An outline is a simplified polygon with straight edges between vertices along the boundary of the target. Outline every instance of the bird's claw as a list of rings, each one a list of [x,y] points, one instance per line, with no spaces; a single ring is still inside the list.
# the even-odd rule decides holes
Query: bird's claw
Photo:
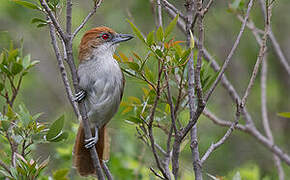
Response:
[[[85,139],[85,148],[89,149],[93,147],[94,147],[98,140],[98,137],[93,137],[89,139]]]
[[[83,90],[80,90],[79,92],[75,94],[75,96],[73,100],[77,102],[79,102],[85,98],[86,94],[87,93]]]
[[[95,127],[95,137],[92,137],[88,139],[83,140],[85,141],[85,148],[89,149],[95,146],[95,145],[98,141],[98,127]]]

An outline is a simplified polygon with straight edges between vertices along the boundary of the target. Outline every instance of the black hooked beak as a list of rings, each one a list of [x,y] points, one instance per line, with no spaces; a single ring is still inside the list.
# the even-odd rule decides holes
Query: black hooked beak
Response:
[[[133,36],[129,34],[117,34],[113,37],[112,41],[114,45],[115,44],[122,42],[127,41],[133,38],[135,36]]]

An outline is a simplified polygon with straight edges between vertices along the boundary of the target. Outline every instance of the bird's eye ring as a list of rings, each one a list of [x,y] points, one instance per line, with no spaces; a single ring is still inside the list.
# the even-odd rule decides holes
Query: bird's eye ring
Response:
[[[102,35],[102,39],[106,40],[109,39],[110,35],[109,37],[109,34],[106,34],[106,33]]]

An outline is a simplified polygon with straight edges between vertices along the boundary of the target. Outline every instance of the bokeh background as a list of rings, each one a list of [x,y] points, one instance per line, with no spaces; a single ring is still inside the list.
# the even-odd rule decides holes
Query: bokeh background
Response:
[[[35,147],[36,150],[34,156],[44,159],[50,156],[51,161],[46,173],[50,174],[57,169],[70,168],[69,179],[80,179],[72,168],[72,150],[78,122],[67,99],[49,37],[48,28],[38,28],[30,22],[33,17],[44,17],[39,12],[24,8],[8,0],[0,0],[0,48],[7,48],[11,39],[19,45],[20,40],[24,39],[24,54],[31,53],[32,59],[41,61],[24,80],[22,89],[16,103],[24,102],[32,113],[43,112],[40,120],[44,122],[53,121],[64,113],[66,128],[70,132],[69,139],[61,143],[41,144]],[[272,158],[272,154],[251,137],[242,132],[234,131],[232,137],[214,153],[210,157],[204,165],[203,172],[218,176],[230,176],[237,171],[248,174],[249,179],[277,179],[277,174]],[[148,168],[156,165],[149,148],[138,139],[135,126],[126,122],[126,114],[121,114],[122,108],[110,123],[111,145],[111,158],[109,166],[116,179],[155,179]],[[74,42],[74,53],[76,58],[81,36],[85,31],[93,27],[104,25],[110,27],[118,32],[127,33],[133,33],[126,19],[130,19],[141,29],[144,34],[155,29],[154,16],[152,12],[152,7],[148,0],[105,0],[94,16],[78,35]],[[281,148],[290,154],[290,119],[282,118],[276,115],[280,112],[290,111],[290,77],[279,62],[271,46],[268,51],[269,68],[267,90],[268,110],[270,123],[276,142]],[[233,14],[228,12],[228,1],[215,1],[205,19],[205,45],[215,58],[221,64],[228,54],[238,32],[241,24]],[[226,73],[240,95],[244,92],[257,57],[259,47],[252,33],[247,29],[244,34],[240,44]],[[273,9],[272,24],[273,31],[290,63],[290,19],[289,12],[290,0],[280,0],[275,2]],[[233,120],[236,107],[225,90],[220,85],[210,100],[209,109],[223,119],[228,120]],[[203,154],[210,144],[221,138],[227,129],[215,125],[209,120],[202,116],[198,123],[199,145],[200,153]],[[258,128],[263,132],[261,124],[260,79],[258,78],[250,96],[247,106]],[[73,0],[73,26],[77,26],[87,14],[92,7],[92,2],[88,0]],[[191,149],[186,145],[182,153],[180,168],[182,179],[192,179]],[[122,45],[117,49],[130,57],[132,50],[144,55],[145,52],[141,42],[137,38]],[[127,81],[124,96],[125,101],[129,96],[140,96],[141,85],[134,80],[127,77]],[[256,2],[252,11],[251,17],[259,28],[263,29],[263,16],[258,2]],[[176,28],[174,37],[178,40],[185,40],[184,35]],[[184,11],[184,1],[170,1]],[[286,179],[290,179],[290,167],[283,164],[286,175]],[[165,25],[170,21],[165,11],[163,15]],[[183,119],[188,119],[188,113],[182,113]],[[4,102],[0,97],[0,108]],[[61,14],[64,15],[65,8]]]

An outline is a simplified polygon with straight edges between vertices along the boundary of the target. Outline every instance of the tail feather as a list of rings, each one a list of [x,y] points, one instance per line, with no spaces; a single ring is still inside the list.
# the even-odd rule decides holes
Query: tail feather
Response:
[[[94,168],[92,159],[90,153],[89,149],[87,149],[83,146],[85,146],[84,139],[85,141],[84,129],[82,124],[81,122],[78,131],[74,148],[74,165],[81,176],[86,176],[95,174],[95,168]],[[108,160],[109,156],[109,145],[108,136],[105,125],[103,127],[99,129],[98,134],[98,141],[95,147],[97,151],[100,162],[102,163],[102,160]],[[94,136],[94,130],[92,130]]]

